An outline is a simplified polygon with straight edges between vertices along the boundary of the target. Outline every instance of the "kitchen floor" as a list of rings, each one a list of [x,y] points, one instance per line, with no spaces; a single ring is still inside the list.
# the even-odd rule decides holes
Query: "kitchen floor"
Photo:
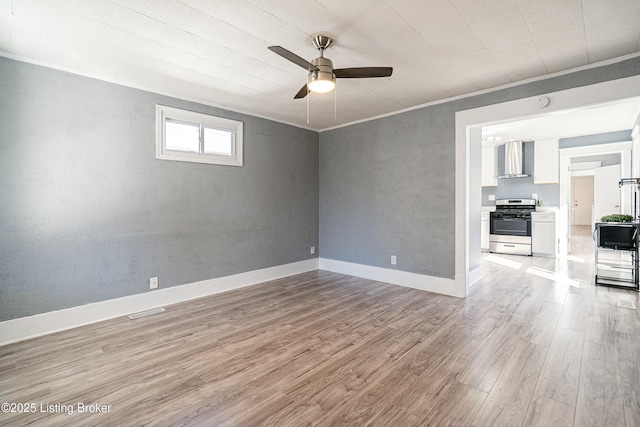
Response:
[[[165,313],[133,320],[124,317],[0,347],[0,402],[15,403],[0,414],[0,425],[120,425],[363,426],[367,425],[562,426],[640,426],[640,318],[637,311],[617,305],[622,299],[639,305],[637,292],[594,286],[592,253],[587,253],[589,234],[575,233],[574,253],[564,259],[483,254],[484,279],[471,288],[468,298],[456,298],[323,271],[310,272],[167,307]]]
[[[577,225],[572,227],[571,234],[572,238],[571,255],[577,256],[594,257],[593,227],[586,225]]]

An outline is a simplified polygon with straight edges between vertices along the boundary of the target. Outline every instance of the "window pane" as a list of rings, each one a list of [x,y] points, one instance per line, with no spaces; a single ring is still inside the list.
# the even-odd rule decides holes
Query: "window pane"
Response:
[[[243,166],[243,122],[196,112],[156,104],[156,159],[204,163],[233,166]]]
[[[204,127],[204,152],[210,154],[233,155],[233,132],[226,130]]]
[[[166,128],[166,149],[176,151],[192,152],[199,153],[200,151],[199,134],[199,125],[173,121],[171,120],[166,120],[165,124]]]

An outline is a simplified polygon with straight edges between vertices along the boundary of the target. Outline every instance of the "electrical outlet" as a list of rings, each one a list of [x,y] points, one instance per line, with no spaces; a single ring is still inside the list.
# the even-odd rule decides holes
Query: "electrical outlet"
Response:
[[[391,255],[391,265],[397,265],[397,257],[395,255]]]
[[[495,195],[492,194],[488,196],[488,200],[490,201],[494,201],[496,200]]]
[[[310,249],[310,254],[315,254],[316,252],[316,248],[315,246],[311,246]]]
[[[538,194],[536,193],[532,193],[532,199],[537,200],[538,198]]]
[[[158,277],[151,277],[149,283],[150,281],[150,289],[157,289],[158,287]]]

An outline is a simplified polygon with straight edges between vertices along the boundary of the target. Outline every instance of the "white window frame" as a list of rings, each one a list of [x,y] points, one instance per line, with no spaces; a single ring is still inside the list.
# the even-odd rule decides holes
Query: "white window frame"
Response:
[[[156,159],[202,163],[233,166],[243,166],[243,122],[166,106],[157,104],[156,107]],[[233,151],[232,155],[188,152],[175,150],[170,150],[166,148],[166,129],[165,124],[168,119],[199,125],[202,129],[203,126],[229,131],[233,136]]]

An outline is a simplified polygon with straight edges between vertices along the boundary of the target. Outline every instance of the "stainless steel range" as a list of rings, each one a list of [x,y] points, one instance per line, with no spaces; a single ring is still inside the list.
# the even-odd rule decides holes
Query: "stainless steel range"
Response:
[[[536,200],[532,199],[502,199],[496,201],[496,210],[490,213],[490,241],[489,248],[490,252],[499,253],[525,255],[532,255],[531,238],[531,212],[535,211]]]

